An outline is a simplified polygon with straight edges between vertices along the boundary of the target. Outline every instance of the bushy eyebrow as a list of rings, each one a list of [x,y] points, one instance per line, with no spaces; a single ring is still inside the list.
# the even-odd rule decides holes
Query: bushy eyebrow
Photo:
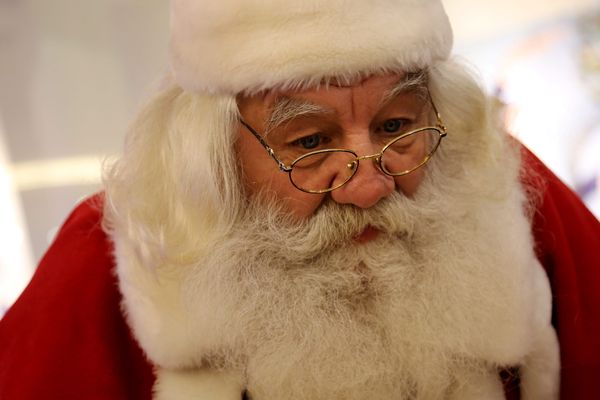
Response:
[[[306,100],[287,97],[279,97],[270,108],[271,111],[266,123],[265,130],[265,135],[280,126],[292,120],[301,116],[312,115],[324,115],[331,114],[333,111],[321,105]]]
[[[421,71],[406,74],[391,88],[384,95],[382,99],[381,106],[386,104],[401,94],[406,93],[414,93],[419,96],[423,96],[423,99],[427,98],[428,94],[428,74],[426,70],[419,70]]]

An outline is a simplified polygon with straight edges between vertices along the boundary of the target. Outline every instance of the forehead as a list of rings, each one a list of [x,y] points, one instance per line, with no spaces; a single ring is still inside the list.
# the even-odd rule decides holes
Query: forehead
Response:
[[[333,111],[338,111],[350,108],[351,109],[359,105],[368,105],[372,107],[378,107],[395,88],[406,79],[408,75],[404,73],[391,74],[372,76],[344,85],[333,82],[323,82],[319,87],[299,90],[275,90],[267,91],[250,96],[238,96],[238,104],[241,112],[248,118],[248,114],[266,116],[275,104],[282,99],[297,99],[320,105]]]
[[[385,91],[403,79],[406,75],[403,73],[394,73],[392,74],[380,75],[365,77],[348,84],[343,84],[336,81],[323,81],[318,87],[301,90],[273,91],[269,95],[273,97],[282,96],[293,96],[297,95],[302,96],[326,96],[330,93],[338,91],[352,91],[357,90],[371,92]]]
[[[368,101],[374,103],[380,103],[393,88],[406,77],[404,73],[395,73],[383,75],[367,77],[345,85],[334,82],[324,82],[319,87],[315,88],[300,90],[272,91],[267,93],[264,97],[263,101],[266,106],[270,106],[278,100],[282,98],[294,98],[308,100],[315,103],[326,105],[330,104],[334,106],[343,104],[345,100],[355,100],[358,98],[363,101]]]

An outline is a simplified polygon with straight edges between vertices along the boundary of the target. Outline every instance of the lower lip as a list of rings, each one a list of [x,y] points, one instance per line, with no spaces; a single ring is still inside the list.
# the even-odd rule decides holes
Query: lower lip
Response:
[[[377,238],[381,231],[371,226],[368,226],[358,235],[353,239],[358,243],[366,243],[373,240]]]

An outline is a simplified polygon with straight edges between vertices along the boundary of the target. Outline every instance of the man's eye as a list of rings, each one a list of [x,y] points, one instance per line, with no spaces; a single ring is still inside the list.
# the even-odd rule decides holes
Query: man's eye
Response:
[[[308,150],[313,149],[317,147],[322,143],[323,139],[323,137],[319,134],[313,134],[315,135],[306,136],[296,140],[292,143],[295,145],[298,145]]]
[[[408,125],[408,121],[404,119],[389,119],[384,122],[382,126],[382,130],[387,133],[397,133]]]

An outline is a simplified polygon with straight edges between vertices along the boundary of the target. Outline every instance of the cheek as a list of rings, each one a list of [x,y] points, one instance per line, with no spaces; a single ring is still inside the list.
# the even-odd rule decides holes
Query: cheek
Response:
[[[297,189],[291,184],[288,174],[280,171],[274,161],[256,140],[250,140],[241,133],[235,147],[238,157],[245,193],[250,197],[260,195],[274,200],[281,205],[282,210],[299,219],[310,217],[322,203],[324,195],[319,195],[304,193]]]
[[[395,178],[395,182],[398,189],[405,195],[409,197],[413,196],[416,192],[418,188],[424,177],[425,169],[421,167],[418,169],[407,175]]]

